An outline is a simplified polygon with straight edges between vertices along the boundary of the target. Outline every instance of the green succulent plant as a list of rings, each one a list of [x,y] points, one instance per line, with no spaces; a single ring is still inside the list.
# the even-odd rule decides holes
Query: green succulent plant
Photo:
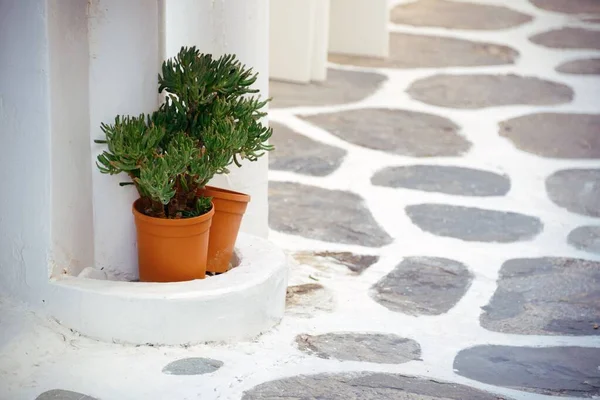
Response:
[[[259,122],[267,113],[260,110],[270,101],[247,95],[258,93],[258,90],[250,88],[257,80],[257,75],[240,63],[234,55],[225,55],[216,60],[209,54],[202,54],[194,47],[183,47],[175,58],[163,62],[161,75],[159,75],[159,93],[165,92],[167,97],[156,116],[157,120],[164,118],[172,122],[170,126],[173,131],[181,130],[196,138],[207,147],[207,151],[215,156],[214,163],[217,173],[228,173],[227,167],[234,161],[239,167],[241,159],[256,160],[265,152],[274,148],[266,143],[272,134],[272,130]]]
[[[259,92],[251,87],[258,77],[231,55],[226,55],[214,60],[211,55],[202,54],[194,47],[183,47],[177,56],[164,62],[158,80],[160,93],[166,93],[166,100],[152,115],[126,116],[117,116],[112,124],[100,124],[106,138],[95,142],[107,144],[107,149],[96,158],[99,171],[108,174],[126,173],[132,180],[121,185],[134,184],[141,198],[141,211],[147,215],[162,218],[186,218],[201,215],[211,209],[210,199],[198,196],[198,190],[206,185],[215,174],[227,173],[232,162],[239,166],[242,159],[254,161],[274,147],[267,144],[273,130],[261,124],[261,120],[266,114],[262,109],[269,102],[250,95]]]

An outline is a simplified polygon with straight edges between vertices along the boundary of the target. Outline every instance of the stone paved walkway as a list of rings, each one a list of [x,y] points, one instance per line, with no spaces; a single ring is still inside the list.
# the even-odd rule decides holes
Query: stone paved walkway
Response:
[[[391,9],[391,55],[387,60],[332,55],[328,82],[303,86],[272,82],[274,143],[279,148],[271,159],[271,239],[288,251],[294,262],[285,318],[278,327],[254,341],[233,345],[215,344],[186,347],[133,347],[93,342],[17,308],[2,304],[2,338],[10,344],[0,365],[0,399],[62,399],[427,400],[600,398],[600,19],[599,0],[486,0],[472,1],[420,0],[400,3]]]
[[[328,361],[325,367],[310,369],[311,375],[264,383],[246,394],[247,399],[303,398],[427,399],[542,398],[546,396],[600,397],[600,74],[598,52],[600,25],[587,22],[579,13],[600,16],[600,1],[507,1],[454,2],[442,0],[420,0],[401,3],[390,12],[393,25],[390,59],[385,60],[333,55],[330,81],[305,87],[273,82],[275,146],[283,149],[271,158],[271,237],[296,258],[288,312],[306,320],[306,329],[295,339],[299,351]],[[362,371],[357,375],[339,370]]]

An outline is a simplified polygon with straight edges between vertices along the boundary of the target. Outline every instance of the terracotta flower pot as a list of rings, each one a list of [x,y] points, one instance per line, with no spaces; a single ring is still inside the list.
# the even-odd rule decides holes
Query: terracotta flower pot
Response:
[[[203,196],[212,197],[212,201],[215,209],[215,213],[210,230],[210,235],[208,251],[207,271],[215,273],[227,272],[230,268],[230,264],[242,219],[251,196],[245,194],[215,187],[207,186],[200,190]]]
[[[172,282],[185,281],[205,278],[209,235],[209,231],[214,213],[214,204],[210,211],[198,217],[178,219],[167,219],[150,217],[141,213],[137,208],[139,200],[133,203],[133,212],[136,226],[140,282]]]

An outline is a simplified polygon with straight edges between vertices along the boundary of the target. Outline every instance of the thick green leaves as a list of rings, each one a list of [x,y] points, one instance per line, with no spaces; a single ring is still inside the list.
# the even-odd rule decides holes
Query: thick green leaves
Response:
[[[145,211],[148,215],[167,218],[179,218],[200,215],[210,209],[210,199],[198,197],[196,192],[216,174],[228,173],[228,166],[234,162],[239,166],[240,159],[256,160],[273,147],[266,144],[273,131],[262,125],[261,119],[267,115],[262,110],[269,101],[249,96],[258,91],[250,87],[256,82],[257,74],[245,66],[233,55],[226,55],[214,60],[211,55],[202,54],[194,47],[183,47],[177,56],[164,62],[158,79],[159,93],[166,92],[166,101],[151,115],[116,117],[114,123],[100,125],[107,138],[95,142],[107,144],[107,149],[97,157],[97,165],[102,173],[112,174],[127,173],[147,205]]]

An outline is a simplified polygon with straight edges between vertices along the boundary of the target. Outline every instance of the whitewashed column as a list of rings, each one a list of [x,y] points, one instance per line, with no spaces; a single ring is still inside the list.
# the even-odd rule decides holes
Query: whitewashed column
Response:
[[[167,56],[173,56],[182,45],[188,46],[195,45],[204,53],[211,53],[217,56],[224,54],[236,54],[241,61],[260,74],[255,86],[264,98],[268,98],[269,56],[269,0],[204,0],[190,1],[166,1],[166,40]],[[241,231],[264,237],[268,235],[268,155],[255,162],[244,162],[242,168],[231,165],[231,173],[227,176],[216,176],[210,184],[250,194],[252,198],[242,223]]]
[[[164,0],[165,30],[165,40],[166,58],[174,57],[179,51],[182,46],[190,47],[195,46],[205,53],[212,53],[214,46],[213,34],[215,21],[213,17],[215,8],[214,1],[210,0]]]
[[[310,83],[313,67],[314,51],[316,43],[315,31],[317,0],[270,0],[270,77],[274,79],[302,83]]]
[[[315,24],[313,54],[311,74],[311,80],[316,81],[322,81],[326,80],[327,74],[327,67],[329,47],[330,13],[330,0],[317,0],[315,11]]]
[[[379,57],[387,57],[389,53],[388,10],[388,0],[331,0],[329,50],[330,52]]]
[[[264,98],[268,98],[269,88],[269,0],[246,0],[240,1],[216,0],[216,10],[215,17],[218,22],[215,26],[215,48],[214,52],[218,55],[228,53],[236,54],[241,61],[260,74],[255,86]],[[226,177],[218,177],[221,183],[235,190],[249,194],[252,198],[242,223],[241,231],[264,237],[268,236],[268,154],[256,162],[244,162],[241,168],[231,166],[231,174]]]
[[[329,41],[329,0],[270,0],[270,77],[274,79],[299,83],[308,83],[312,81],[322,81],[326,79],[328,47]]]
[[[93,194],[95,263],[97,268],[104,268],[129,278],[137,277],[137,260],[135,231],[131,209],[132,203],[139,196],[132,186],[120,187],[118,183],[127,180],[127,176],[113,176],[101,174],[95,165],[95,158],[106,146],[94,144],[92,140],[104,137],[99,127],[101,122],[110,123],[117,114],[135,115],[152,112],[158,107],[157,78],[159,70],[159,4],[157,0],[95,0],[89,2],[89,48],[90,52],[89,93],[92,156],[94,164],[92,170]]]

